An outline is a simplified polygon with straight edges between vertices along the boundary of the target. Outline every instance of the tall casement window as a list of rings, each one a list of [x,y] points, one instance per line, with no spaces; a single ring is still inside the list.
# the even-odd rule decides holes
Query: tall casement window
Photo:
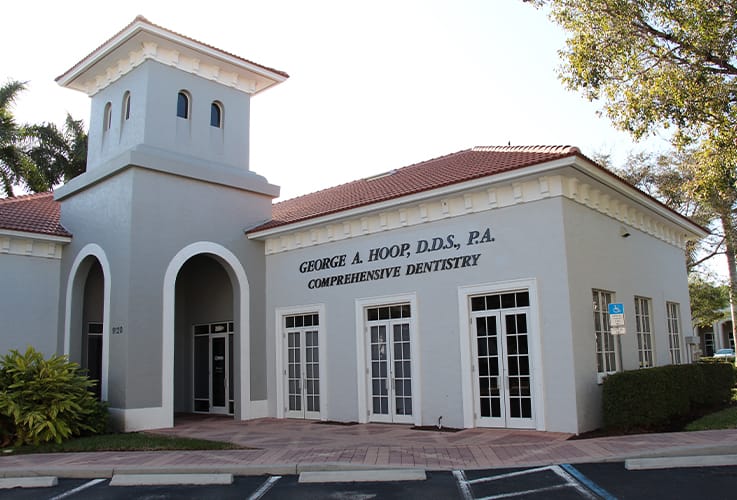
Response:
[[[407,303],[369,307],[365,309],[366,330],[369,401],[370,418],[374,421],[411,423],[413,419],[412,359],[411,344],[411,306]]]
[[[666,302],[666,309],[668,332],[670,359],[672,364],[681,364],[681,346],[680,336],[681,332],[680,325],[680,306],[678,303],[670,302]]]
[[[103,131],[107,131],[111,128],[112,118],[112,106],[110,102],[107,102],[104,108],[103,125]]]
[[[218,128],[222,128],[222,121],[223,111],[222,104],[216,101],[211,103],[211,107],[210,126]]]
[[[190,109],[190,99],[187,93],[183,91],[179,91],[177,98],[177,117],[185,119],[189,119]]]
[[[284,337],[283,341],[284,357],[284,382],[286,387],[285,416],[292,418],[308,418],[315,419],[320,418],[320,357],[319,353],[320,341],[320,322],[318,313],[309,313],[283,316]]]
[[[597,374],[600,383],[606,375],[617,371],[617,357],[616,340],[611,331],[608,309],[608,305],[613,302],[613,293],[606,291],[593,289],[593,311],[596,346]]]
[[[653,345],[652,326],[651,317],[652,303],[651,299],[642,297],[635,297],[635,309],[636,331],[638,350],[639,368],[646,368],[654,366]]]
[[[131,96],[129,91],[125,91],[127,92],[124,94],[123,103],[123,121],[126,121],[130,119]]]

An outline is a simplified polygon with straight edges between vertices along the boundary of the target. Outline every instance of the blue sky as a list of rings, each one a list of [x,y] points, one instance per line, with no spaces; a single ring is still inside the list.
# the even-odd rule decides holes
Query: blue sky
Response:
[[[285,0],[180,2],[131,0],[123,2],[29,0],[4,6],[0,81],[12,78],[29,82],[29,88],[15,106],[16,115],[22,122],[63,122],[66,112],[89,122],[89,97],[60,87],[53,80],[140,14],[152,22],[243,57],[290,73],[288,81],[253,98],[251,121],[251,169],[282,187],[282,196],[287,198],[479,145],[577,145],[585,154],[608,153],[620,162],[630,149],[663,147],[657,138],[639,146],[596,114],[598,106],[563,88],[555,75],[565,35],[540,12],[519,0],[375,0],[370,2],[343,0]]]

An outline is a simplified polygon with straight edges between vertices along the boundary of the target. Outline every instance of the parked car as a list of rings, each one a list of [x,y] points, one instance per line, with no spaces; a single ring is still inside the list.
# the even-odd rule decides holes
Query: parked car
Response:
[[[730,348],[725,348],[723,349],[719,349],[713,356],[714,358],[729,357],[734,357],[735,355],[735,350]]]

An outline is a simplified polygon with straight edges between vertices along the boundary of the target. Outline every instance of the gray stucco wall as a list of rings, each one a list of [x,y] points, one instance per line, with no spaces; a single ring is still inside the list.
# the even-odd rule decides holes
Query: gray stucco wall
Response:
[[[546,393],[546,425],[561,428],[574,419],[575,396],[572,380],[568,297],[560,199],[550,199],[482,213],[464,216],[308,248],[267,256],[269,283],[267,307],[270,411],[275,412],[276,383],[282,383],[282,377],[274,372],[275,346],[274,308],[320,303],[326,304],[326,325],[328,388],[330,404],[326,417],[337,420],[357,420],[356,332],[355,299],[377,297],[376,303],[381,305],[383,296],[416,292],[418,310],[413,314],[417,319],[421,364],[423,423],[434,424],[442,414],[445,426],[463,427],[461,384],[461,356],[469,355],[459,351],[458,287],[531,278],[537,279],[541,323],[539,348],[544,353],[545,361],[536,374]],[[425,261],[475,253],[481,254],[476,267],[339,286],[310,290],[307,286],[310,278]],[[300,262],[346,253],[348,263],[344,269],[307,273],[299,273]],[[371,248],[404,243],[411,243],[411,256],[369,263],[365,260]],[[417,241],[454,234],[460,248],[421,254],[415,254]],[[472,246],[467,245],[469,231],[491,228],[494,242]],[[365,264],[349,265],[356,252],[360,252]]]
[[[57,354],[58,334],[57,322],[59,302],[58,284],[60,276],[60,260],[33,256],[0,254],[0,285],[4,291],[0,306],[0,354],[6,354],[9,349],[16,349],[22,352],[30,345],[47,356]]]
[[[92,170],[123,152],[141,144],[235,168],[248,170],[250,96],[238,90],[224,86],[154,61],[148,60],[95,95],[91,103],[88,168]],[[184,90],[190,97],[191,113],[188,119],[177,118],[177,94]],[[223,107],[223,127],[218,129],[210,125],[210,106],[216,100]],[[130,92],[131,112],[128,120],[123,119],[123,103],[126,92]],[[110,129],[104,130],[105,105],[109,102],[112,108],[112,117]]]
[[[601,387],[597,382],[597,372],[592,301],[592,288],[615,292],[615,300],[624,304],[627,334],[621,338],[622,367],[626,370],[638,369],[638,351],[635,331],[634,296],[652,298],[652,315],[656,365],[670,364],[669,357],[665,305],[666,300],[680,304],[682,334],[690,332],[690,312],[684,251],[641,231],[628,227],[630,235],[627,239],[620,236],[621,223],[569,200],[564,200],[564,227],[570,285],[568,291],[570,295],[575,373],[579,427],[580,431],[592,430],[601,424]],[[686,360],[686,347],[682,342],[682,360]]]
[[[264,296],[259,292],[265,288],[263,243],[245,240],[243,227],[268,219],[271,197],[141,168],[127,168],[99,183],[77,192],[62,200],[62,223],[76,236],[64,255],[61,289],[65,291],[71,264],[81,249],[88,243],[95,243],[103,249],[110,263],[111,304],[110,309],[111,328],[122,328],[123,334],[110,336],[110,395],[111,406],[118,408],[142,408],[161,406],[161,342],[164,274],[173,257],[187,245],[201,241],[215,242],[235,254],[244,266],[250,286],[252,400],[265,397],[265,366],[262,335],[264,330]]]

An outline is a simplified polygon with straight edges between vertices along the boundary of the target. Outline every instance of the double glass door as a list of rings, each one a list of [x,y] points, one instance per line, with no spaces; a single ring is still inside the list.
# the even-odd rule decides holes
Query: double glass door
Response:
[[[287,400],[286,404],[285,415],[290,418],[320,419],[320,370],[319,347],[319,318],[317,314],[286,316],[285,343],[285,380]]]
[[[393,306],[372,308],[368,309],[368,319],[367,332],[370,399],[369,406],[369,417],[371,421],[384,422],[413,423],[412,359],[411,352],[410,305]]]
[[[475,394],[474,409],[476,424],[480,426],[526,428],[534,428],[532,382],[528,338],[529,300],[528,291],[489,295],[471,298],[473,368],[475,375]]]

